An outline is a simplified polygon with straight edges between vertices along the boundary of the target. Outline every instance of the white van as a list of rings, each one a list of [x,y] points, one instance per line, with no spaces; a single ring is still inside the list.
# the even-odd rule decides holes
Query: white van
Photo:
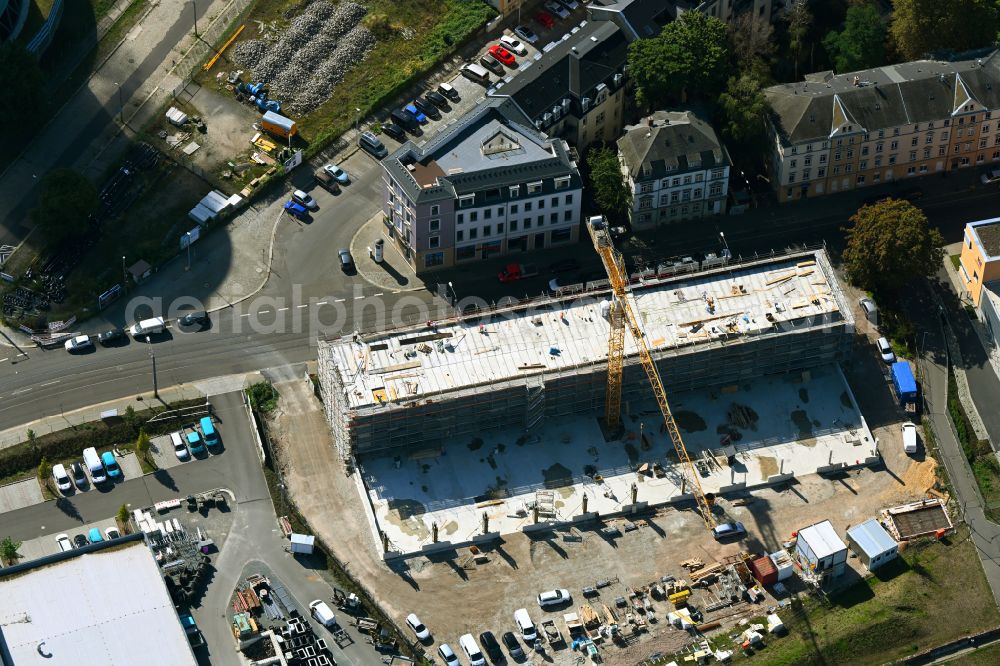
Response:
[[[916,426],[911,422],[906,422],[901,425],[901,430],[904,452],[907,454],[912,454],[917,452],[917,435]]]
[[[514,616],[515,622],[522,636],[523,640],[529,644],[533,643],[537,637],[537,632],[535,626],[530,618],[526,609],[522,608],[514,611]]]
[[[459,639],[460,646],[465,653],[471,666],[486,666],[486,661],[477,643],[471,634],[464,634]]]
[[[156,317],[140,321],[129,328],[130,334],[134,337],[145,335],[156,334],[160,333],[164,330],[166,325],[163,317]]]
[[[460,73],[467,78],[477,83],[484,85],[490,83],[489,72],[483,67],[474,63],[471,63],[461,66]]]
[[[328,628],[335,626],[337,623],[335,615],[327,604],[321,600],[315,600],[309,603],[310,611],[312,615],[319,623]]]
[[[83,455],[84,463],[90,474],[93,484],[103,483],[106,479],[106,471],[104,466],[94,447],[90,447],[83,450]]]

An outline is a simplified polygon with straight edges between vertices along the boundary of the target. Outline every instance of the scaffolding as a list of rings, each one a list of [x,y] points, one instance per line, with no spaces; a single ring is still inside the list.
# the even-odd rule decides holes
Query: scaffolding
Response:
[[[318,368],[325,409],[340,457],[404,448],[410,451],[439,447],[442,440],[467,436],[472,440],[485,430],[523,423],[525,442],[542,419],[571,414],[604,414],[607,397],[607,323],[600,310],[608,291],[588,293],[586,304],[579,296],[514,306],[487,316],[381,333],[319,341]],[[763,374],[791,373],[846,360],[853,340],[854,320],[824,251],[818,250],[633,285],[633,305],[647,329],[652,354],[670,392],[736,385]],[[624,358],[621,405],[627,415],[630,402],[648,399],[648,385],[634,345],[628,345]],[[738,316],[725,308],[731,303],[750,303],[758,312]],[[715,293],[709,306],[703,293]],[[455,362],[457,348],[466,356]]]

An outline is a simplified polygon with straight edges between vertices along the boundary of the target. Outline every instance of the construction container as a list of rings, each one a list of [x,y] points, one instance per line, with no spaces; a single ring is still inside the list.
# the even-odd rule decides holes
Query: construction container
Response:
[[[783,581],[791,577],[794,571],[794,564],[791,558],[787,552],[782,550],[768,555],[774,565],[777,572],[777,581]]]
[[[752,577],[764,586],[769,586],[778,581],[778,571],[774,563],[769,557],[765,555],[749,562],[749,567]]]
[[[669,595],[668,599],[676,608],[680,608],[686,606],[687,600],[690,596],[691,592],[690,590],[685,590]]]

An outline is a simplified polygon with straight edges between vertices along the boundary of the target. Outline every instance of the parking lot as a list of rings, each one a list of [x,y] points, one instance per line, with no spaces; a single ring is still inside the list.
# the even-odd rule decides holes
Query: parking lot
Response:
[[[189,437],[194,433],[198,433],[198,440],[203,440],[201,433],[197,424],[191,423],[185,425],[174,432],[180,435],[183,446],[181,450],[182,456],[178,455],[172,442],[172,433],[152,438],[150,444],[150,455],[158,469],[168,469],[207,458],[211,456],[221,455],[224,451],[225,445],[220,434],[220,443],[216,446],[202,446],[203,451],[193,455],[189,444]]]

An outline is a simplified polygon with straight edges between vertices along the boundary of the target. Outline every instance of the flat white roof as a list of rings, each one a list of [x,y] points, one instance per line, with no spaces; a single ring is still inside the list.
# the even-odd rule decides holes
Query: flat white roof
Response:
[[[822,559],[846,550],[847,546],[839,537],[830,522],[826,520],[798,531],[798,539],[804,541],[813,552],[816,559]]]
[[[39,664],[86,666],[195,666],[196,661],[153,556],[142,540],[79,555],[0,578],[0,647],[5,646],[12,658],[12,666]]]
[[[534,310],[522,309],[495,315],[487,324],[472,318],[401,330],[357,339],[346,337],[329,343],[333,362],[346,391],[348,405],[353,408],[417,401],[434,395],[507,380],[515,380],[541,372],[555,372],[606,362],[609,326],[599,299],[607,297],[600,292],[587,296],[562,297]],[[836,293],[840,289],[828,279],[829,264],[822,250],[781,259],[635,285],[631,297],[633,307],[642,319],[649,347],[655,352],[769,332],[777,325],[840,312]],[[626,357],[637,357],[637,350],[631,336],[626,336]]]

